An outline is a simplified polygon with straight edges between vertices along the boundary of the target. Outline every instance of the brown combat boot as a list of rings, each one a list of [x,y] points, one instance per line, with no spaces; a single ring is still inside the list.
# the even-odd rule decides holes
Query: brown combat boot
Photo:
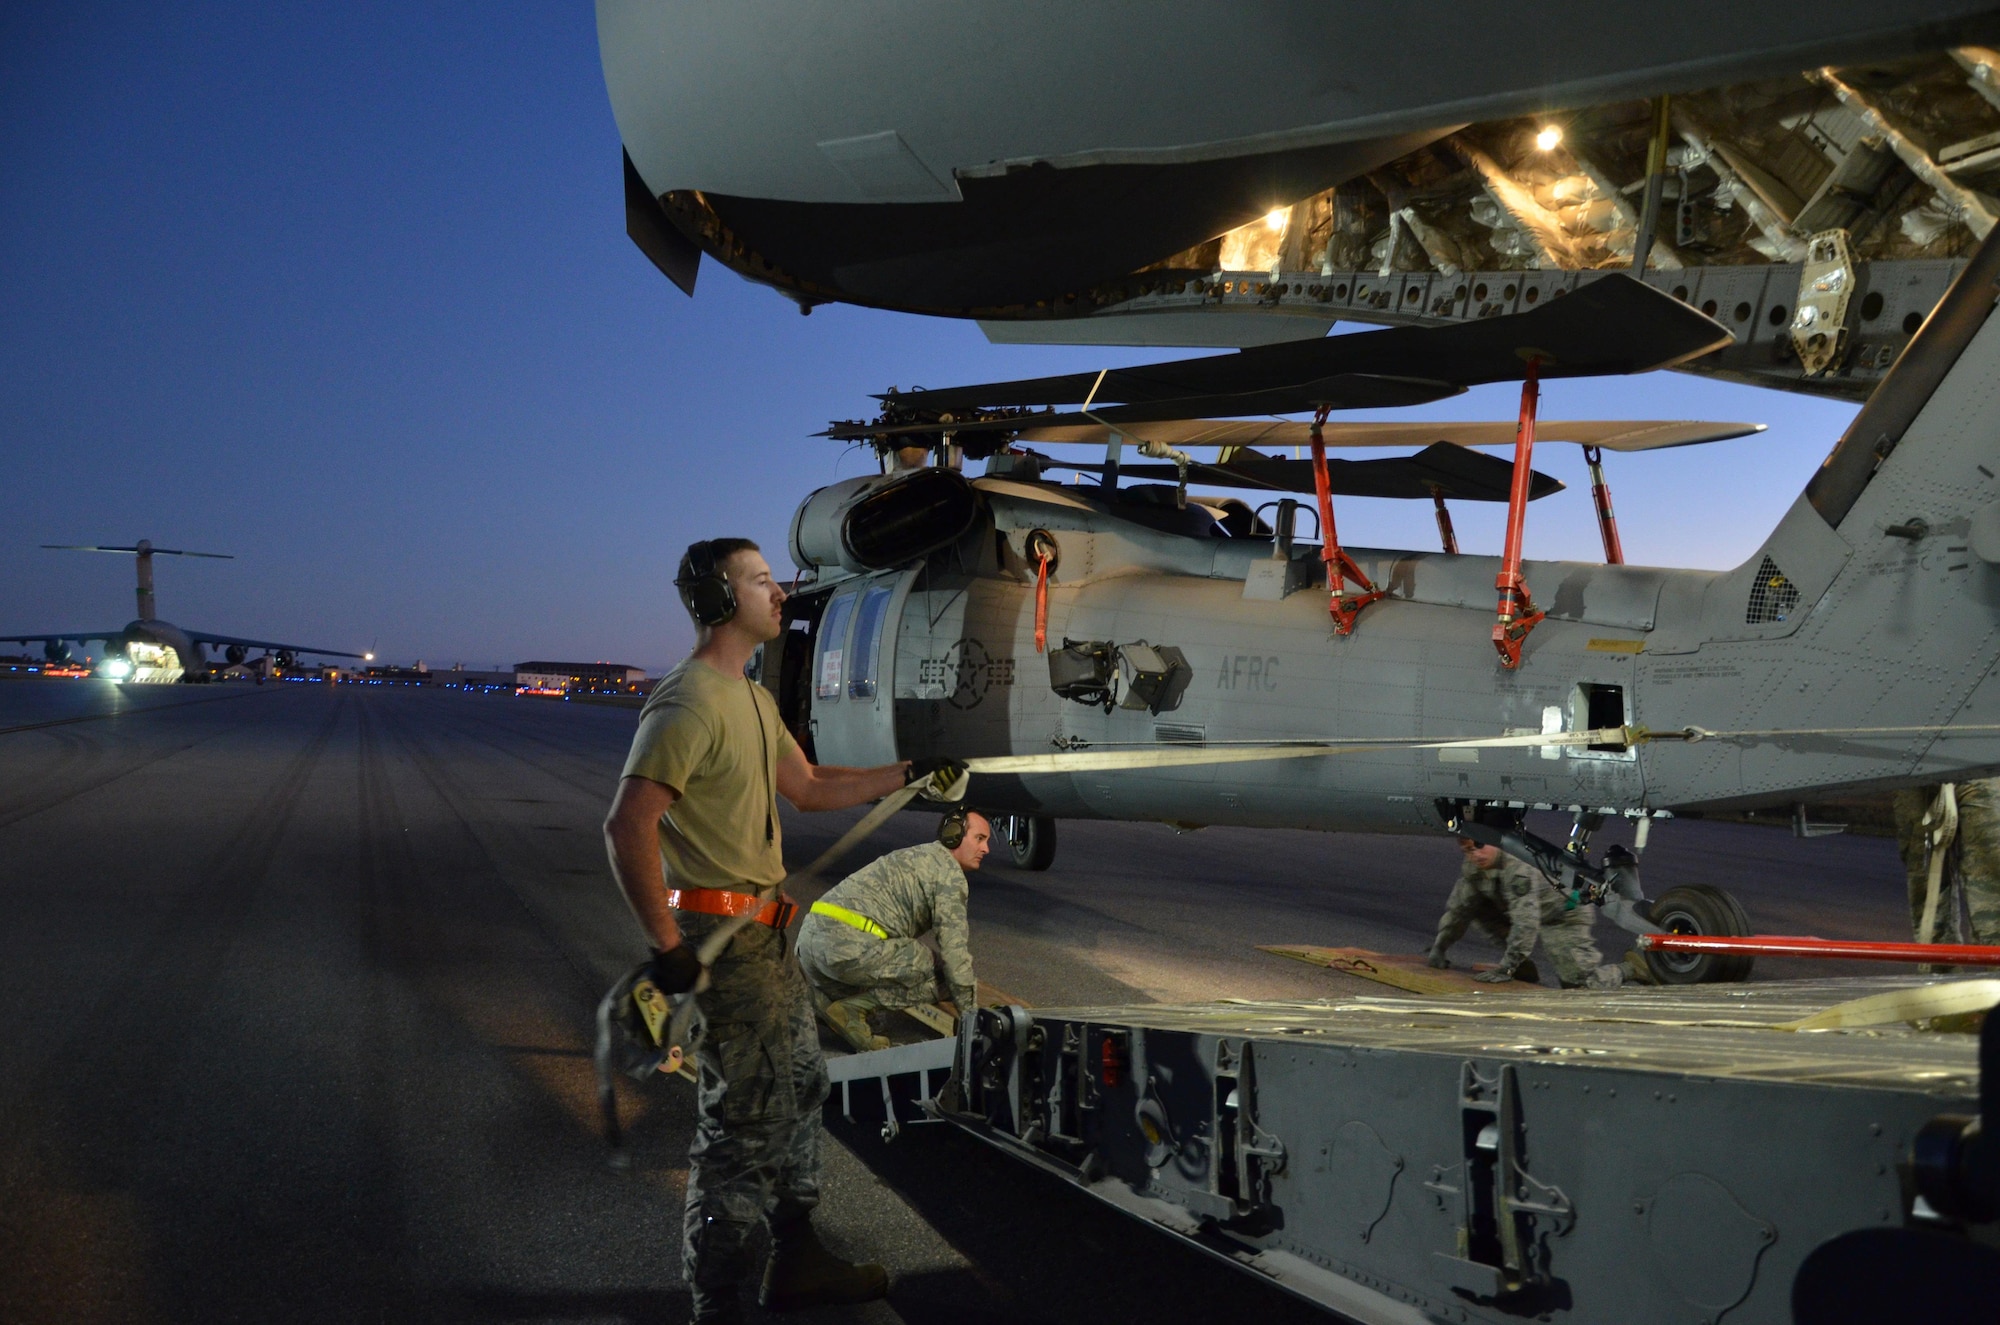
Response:
[[[890,1043],[886,1037],[874,1034],[867,1015],[881,1006],[879,1001],[866,994],[830,1003],[820,1011],[823,1019],[858,1053],[888,1048]]]
[[[771,1311],[790,1311],[826,1305],[857,1304],[886,1297],[888,1282],[887,1270],[877,1264],[851,1264],[836,1257],[821,1244],[809,1219],[803,1218],[772,1230],[772,1249],[759,1296],[759,1304]]]

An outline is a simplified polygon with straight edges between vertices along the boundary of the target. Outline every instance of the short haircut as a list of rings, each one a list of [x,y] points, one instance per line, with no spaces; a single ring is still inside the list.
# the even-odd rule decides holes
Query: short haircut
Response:
[[[743,551],[761,551],[760,545],[746,538],[720,538],[709,540],[711,555],[715,565],[719,571],[725,562],[736,553]]]

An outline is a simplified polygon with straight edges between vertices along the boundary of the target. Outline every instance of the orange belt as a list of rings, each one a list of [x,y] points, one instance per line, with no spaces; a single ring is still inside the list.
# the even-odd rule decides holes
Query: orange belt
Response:
[[[796,902],[781,893],[776,900],[759,906],[758,894],[709,888],[668,889],[667,900],[672,909],[726,917],[736,917],[754,913],[756,921],[780,930],[788,928],[797,908]]]

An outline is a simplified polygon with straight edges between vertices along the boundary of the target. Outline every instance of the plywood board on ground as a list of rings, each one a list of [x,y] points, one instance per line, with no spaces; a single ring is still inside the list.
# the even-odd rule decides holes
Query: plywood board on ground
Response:
[[[1519,987],[1522,982],[1484,983],[1474,980],[1474,973],[1491,968],[1486,964],[1439,969],[1430,966],[1424,954],[1384,954],[1361,948],[1296,945],[1258,945],[1260,950],[1419,994],[1488,993]]]

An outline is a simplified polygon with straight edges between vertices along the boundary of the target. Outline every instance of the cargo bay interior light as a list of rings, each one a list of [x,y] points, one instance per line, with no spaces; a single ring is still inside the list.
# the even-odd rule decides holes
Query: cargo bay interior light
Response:
[[[1535,142],[1537,149],[1544,152],[1551,151],[1563,141],[1563,130],[1558,126],[1551,124],[1543,127],[1536,135]]]
[[[1281,232],[1286,226],[1289,219],[1290,207],[1281,207],[1273,209],[1266,214],[1264,221],[1266,228],[1273,232]]]

